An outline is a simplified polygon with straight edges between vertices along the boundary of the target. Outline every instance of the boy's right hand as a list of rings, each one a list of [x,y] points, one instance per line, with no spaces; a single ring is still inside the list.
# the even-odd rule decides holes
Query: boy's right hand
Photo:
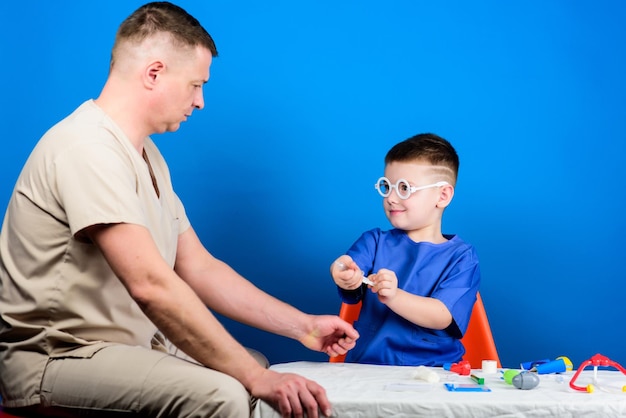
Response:
[[[358,288],[362,285],[363,273],[358,266],[349,255],[342,255],[331,264],[330,271],[332,277],[336,285],[345,290],[354,290]]]

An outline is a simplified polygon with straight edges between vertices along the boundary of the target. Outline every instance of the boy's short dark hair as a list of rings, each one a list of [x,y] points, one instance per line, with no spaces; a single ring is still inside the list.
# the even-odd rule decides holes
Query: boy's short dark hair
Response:
[[[387,165],[393,162],[407,162],[419,160],[423,160],[433,165],[443,166],[452,170],[454,181],[456,181],[459,167],[459,158],[453,146],[445,139],[433,133],[422,133],[409,138],[393,146],[388,152],[385,157],[385,164]]]

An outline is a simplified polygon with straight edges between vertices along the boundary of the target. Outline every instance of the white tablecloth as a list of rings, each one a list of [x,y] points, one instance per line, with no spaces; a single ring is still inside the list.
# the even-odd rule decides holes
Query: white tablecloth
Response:
[[[575,391],[568,385],[573,373],[539,375],[540,383],[535,389],[521,390],[504,382],[501,373],[486,375],[477,370],[473,374],[483,377],[490,392],[451,392],[445,389],[444,382],[460,384],[473,383],[469,376],[462,376],[437,368],[429,368],[439,375],[440,383],[428,383],[414,378],[417,368],[411,367],[366,365],[346,363],[295,362],[272,365],[272,370],[299,374],[317,382],[324,387],[333,406],[333,417],[416,417],[420,416],[443,417],[626,417],[626,393],[621,390],[626,384],[626,376],[615,370],[599,370],[594,393]],[[254,418],[280,418],[279,414],[264,402],[258,402]],[[593,368],[583,370],[575,383],[581,387],[593,382]]]

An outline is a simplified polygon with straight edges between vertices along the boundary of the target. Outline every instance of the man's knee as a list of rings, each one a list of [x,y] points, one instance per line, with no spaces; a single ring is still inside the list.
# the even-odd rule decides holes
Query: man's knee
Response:
[[[202,405],[198,407],[203,409],[206,415],[201,414],[197,416],[233,417],[247,417],[251,416],[254,404],[255,403],[243,385],[232,377],[231,379],[223,379],[220,386],[198,400]]]
[[[161,411],[159,416],[204,417],[249,417],[254,403],[245,387],[235,378],[203,366],[173,357],[163,358],[158,366],[153,369],[145,383],[150,395],[145,395],[144,402],[151,403]]]

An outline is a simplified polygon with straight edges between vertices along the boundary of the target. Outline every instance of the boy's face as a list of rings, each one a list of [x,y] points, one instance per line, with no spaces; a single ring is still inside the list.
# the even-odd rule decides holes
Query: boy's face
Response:
[[[415,191],[408,199],[401,199],[398,195],[396,189],[392,188],[391,193],[383,199],[383,206],[387,217],[393,226],[406,231],[411,239],[415,241],[441,242],[443,238],[441,231],[441,219],[443,210],[452,198],[453,187],[448,185]],[[399,180],[404,179],[412,186],[417,187],[432,184],[445,179],[435,173],[431,164],[419,162],[392,162],[385,167],[385,175],[393,185]]]

